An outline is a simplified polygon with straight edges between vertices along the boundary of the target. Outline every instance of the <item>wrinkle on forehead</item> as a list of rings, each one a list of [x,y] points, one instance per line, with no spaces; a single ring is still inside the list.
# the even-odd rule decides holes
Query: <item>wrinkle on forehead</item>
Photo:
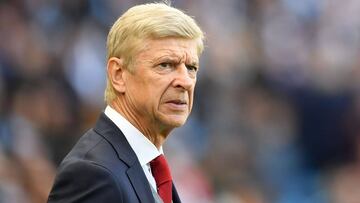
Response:
[[[176,61],[180,63],[185,63],[193,65],[198,65],[198,58],[196,46],[195,47],[189,46],[191,41],[192,40],[186,41],[183,39],[174,39],[174,41],[170,40],[163,40],[150,40],[146,42],[143,48],[138,55],[139,59],[151,62],[156,62],[164,59],[168,59]]]
[[[182,53],[176,53],[170,51],[166,52],[161,53],[159,57],[156,57],[151,61],[156,62],[164,60],[171,60],[176,62],[177,63],[185,63],[193,65],[197,65],[198,64],[198,60],[197,57],[192,57],[187,53],[186,52]]]

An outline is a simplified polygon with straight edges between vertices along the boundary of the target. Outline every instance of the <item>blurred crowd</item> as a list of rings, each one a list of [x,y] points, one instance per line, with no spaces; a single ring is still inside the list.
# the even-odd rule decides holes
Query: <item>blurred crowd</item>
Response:
[[[196,19],[206,34],[206,49],[201,59],[193,112],[185,126],[174,131],[165,145],[165,153],[170,159],[174,178],[181,197],[185,203],[358,203],[360,198],[360,0],[239,0],[172,0],[172,5],[185,11]],[[133,0],[0,0],[0,203],[36,203],[45,202],[59,163],[83,132],[93,125],[99,114],[104,109],[103,92],[105,87],[106,37],[111,24],[126,10],[133,5],[151,1]]]

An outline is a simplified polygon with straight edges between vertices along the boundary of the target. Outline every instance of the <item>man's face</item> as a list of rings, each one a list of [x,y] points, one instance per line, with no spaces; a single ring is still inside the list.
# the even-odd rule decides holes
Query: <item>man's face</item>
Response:
[[[176,38],[164,38],[166,39],[145,40],[145,48],[136,55],[131,72],[126,71],[126,88],[125,92],[126,102],[129,108],[144,128],[154,128],[158,130],[170,130],[184,124],[192,109],[194,89],[196,81],[196,76],[199,65],[199,61],[197,51],[197,40],[182,39]]]

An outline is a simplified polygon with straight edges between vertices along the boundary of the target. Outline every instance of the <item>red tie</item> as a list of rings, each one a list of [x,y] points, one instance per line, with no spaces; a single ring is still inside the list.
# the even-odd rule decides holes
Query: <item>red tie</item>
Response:
[[[164,155],[159,155],[159,156],[152,160],[150,163],[151,170],[156,182],[157,187],[157,191],[164,203],[171,203],[172,199],[172,179],[169,167],[165,158]]]

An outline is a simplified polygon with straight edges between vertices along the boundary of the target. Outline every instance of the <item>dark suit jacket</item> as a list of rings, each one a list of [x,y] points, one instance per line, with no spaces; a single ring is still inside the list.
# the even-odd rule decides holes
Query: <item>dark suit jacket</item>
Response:
[[[85,133],[60,165],[54,185],[49,196],[48,203],[145,203],[155,203],[151,190],[150,185],[139,162],[135,153],[130,146],[122,132],[118,128],[104,113],[102,113],[94,128]],[[179,203],[181,202],[174,186],[173,189],[173,203]]]

